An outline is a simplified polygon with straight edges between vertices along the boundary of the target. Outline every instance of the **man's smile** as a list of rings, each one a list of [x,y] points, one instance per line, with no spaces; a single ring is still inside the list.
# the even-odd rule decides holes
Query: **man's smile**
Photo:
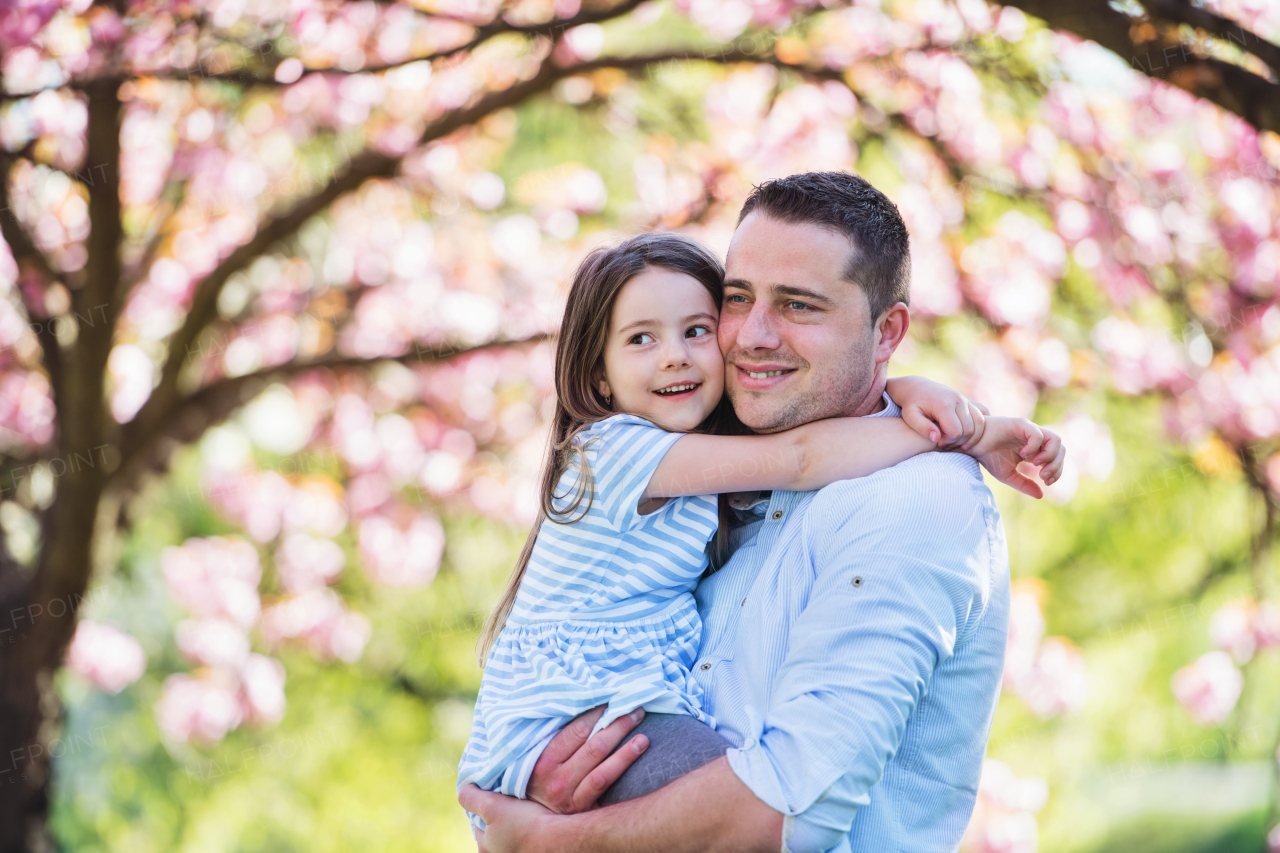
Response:
[[[798,368],[783,365],[765,364],[746,366],[740,364],[734,364],[734,368],[737,374],[737,384],[748,390],[763,390],[777,385],[785,381],[787,377],[797,372]]]

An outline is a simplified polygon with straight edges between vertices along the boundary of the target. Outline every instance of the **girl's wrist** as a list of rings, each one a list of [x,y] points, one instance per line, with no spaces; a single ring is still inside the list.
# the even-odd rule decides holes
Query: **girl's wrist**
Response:
[[[972,457],[976,458],[981,454],[980,445],[987,432],[992,420],[998,420],[995,418],[985,418],[980,422],[975,422],[974,432],[969,441],[957,449],[961,452]]]

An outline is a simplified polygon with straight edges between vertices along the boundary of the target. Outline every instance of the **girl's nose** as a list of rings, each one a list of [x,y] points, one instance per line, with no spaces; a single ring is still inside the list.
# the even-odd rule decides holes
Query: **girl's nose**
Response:
[[[689,367],[691,363],[687,346],[683,342],[683,338],[677,343],[673,343],[666,348],[664,352],[664,367],[668,369],[677,369]]]

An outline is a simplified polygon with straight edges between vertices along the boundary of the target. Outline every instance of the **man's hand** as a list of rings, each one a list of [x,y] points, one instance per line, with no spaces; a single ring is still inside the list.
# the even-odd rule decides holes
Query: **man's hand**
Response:
[[[539,848],[540,834],[549,827],[549,820],[554,817],[549,811],[536,803],[482,790],[474,785],[467,785],[459,793],[459,803],[468,811],[479,816],[486,823],[487,829],[474,831],[479,853],[535,853]]]
[[[1025,462],[1036,466],[1043,482],[1049,486],[1060,477],[1065,457],[1065,449],[1058,435],[1023,418],[990,417],[986,419],[967,453],[972,456],[999,481],[1037,499],[1043,497],[1043,491],[1036,482],[1018,471],[1018,464]]]
[[[648,747],[648,738],[640,734],[616,753],[612,752],[645,716],[642,708],[620,718],[589,739],[590,733],[607,708],[602,705],[579,716],[554,736],[535,764],[525,792],[528,798],[559,814],[573,814],[594,808],[598,799]]]

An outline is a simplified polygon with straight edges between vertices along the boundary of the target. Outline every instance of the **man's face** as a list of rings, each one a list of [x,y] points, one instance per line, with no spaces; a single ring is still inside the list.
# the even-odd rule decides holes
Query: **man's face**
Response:
[[[842,278],[852,250],[849,238],[817,225],[785,223],[754,211],[738,226],[727,253],[725,298],[717,338],[726,363],[725,387],[740,421],[757,433],[773,433],[826,417],[869,414],[879,409],[887,360],[901,335],[897,333],[886,349],[880,327],[871,320],[867,298],[860,287]],[[905,311],[900,315],[905,333]]]

